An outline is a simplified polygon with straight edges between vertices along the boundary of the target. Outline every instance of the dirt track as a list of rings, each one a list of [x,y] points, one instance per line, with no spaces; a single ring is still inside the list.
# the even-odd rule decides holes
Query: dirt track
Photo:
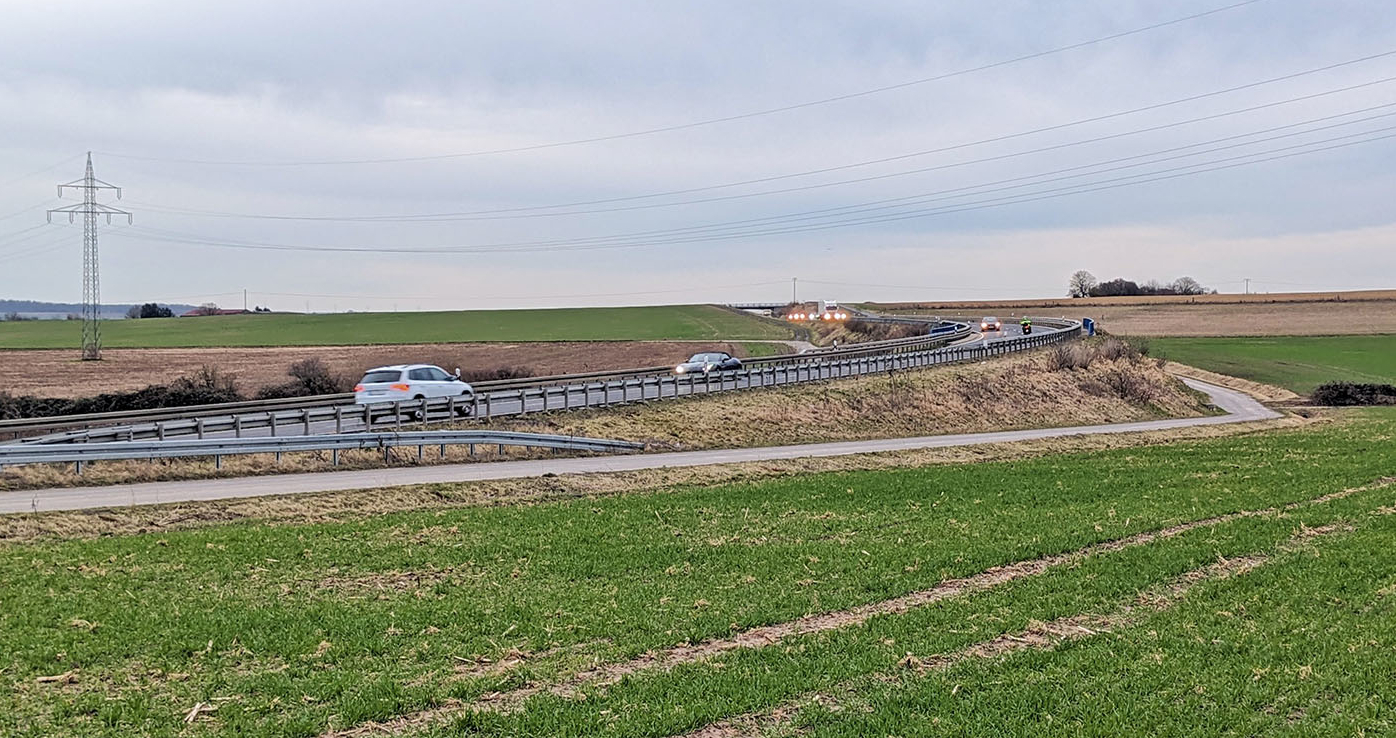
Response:
[[[365,368],[397,363],[431,363],[448,369],[485,370],[501,367],[524,367],[536,375],[557,374],[674,363],[697,351],[727,351],[739,356],[746,355],[740,343],[714,342],[568,342],[560,343],[497,343],[261,348],[104,349],[102,362],[79,362],[76,350],[0,350],[0,366],[7,378],[2,389],[14,395],[35,395],[49,397],[78,397],[108,392],[134,390],[153,384],[164,384],[209,364],[233,376],[244,393],[251,394],[261,387],[287,382],[286,370],[293,362],[312,357],[322,358],[336,374],[359,376]]]

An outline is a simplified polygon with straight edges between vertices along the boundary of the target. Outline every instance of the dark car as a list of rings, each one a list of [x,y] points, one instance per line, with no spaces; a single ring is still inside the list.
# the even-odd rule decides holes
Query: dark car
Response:
[[[705,352],[693,355],[685,362],[678,364],[673,371],[677,374],[700,373],[708,373],[714,371],[727,371],[739,369],[743,366],[740,360],[724,352]]]

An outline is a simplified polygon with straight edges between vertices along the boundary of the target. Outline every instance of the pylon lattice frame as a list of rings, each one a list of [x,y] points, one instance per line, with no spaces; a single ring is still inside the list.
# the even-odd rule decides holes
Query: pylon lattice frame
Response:
[[[125,215],[129,223],[133,222],[132,213],[96,202],[97,190],[108,189],[114,191],[118,200],[122,197],[121,188],[98,179],[94,175],[91,152],[87,152],[85,176],[81,179],[58,185],[58,193],[61,198],[65,188],[83,190],[83,203],[49,210],[47,215],[50,223],[54,213],[67,213],[71,224],[79,214],[83,216],[83,307],[82,360],[101,360],[100,317],[100,289],[97,226],[97,216],[105,216],[109,225],[113,215]]]

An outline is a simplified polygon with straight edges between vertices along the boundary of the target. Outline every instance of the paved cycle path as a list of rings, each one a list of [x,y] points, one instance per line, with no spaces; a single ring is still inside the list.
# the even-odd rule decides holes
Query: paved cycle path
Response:
[[[1014,441],[1136,432],[1257,421],[1281,416],[1241,392],[1183,378],[1184,383],[1207,394],[1226,415],[1100,425],[765,447],[625,455],[490,462],[249,477],[0,492],[0,514],[100,508],[365,489],[428,483],[447,483],[536,477],[548,474],[597,473],[860,454],[865,453],[1004,443]]]

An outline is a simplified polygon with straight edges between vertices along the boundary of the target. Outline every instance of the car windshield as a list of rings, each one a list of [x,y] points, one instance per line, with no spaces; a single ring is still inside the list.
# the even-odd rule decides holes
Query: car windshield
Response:
[[[362,384],[394,382],[399,380],[401,374],[400,370],[376,370],[365,373],[361,382]]]
[[[715,353],[700,353],[692,356],[689,360],[690,363],[695,363],[721,361],[724,357],[724,355]]]
[[[989,323],[993,323],[998,322],[998,318],[990,316],[983,318],[983,322]]]

